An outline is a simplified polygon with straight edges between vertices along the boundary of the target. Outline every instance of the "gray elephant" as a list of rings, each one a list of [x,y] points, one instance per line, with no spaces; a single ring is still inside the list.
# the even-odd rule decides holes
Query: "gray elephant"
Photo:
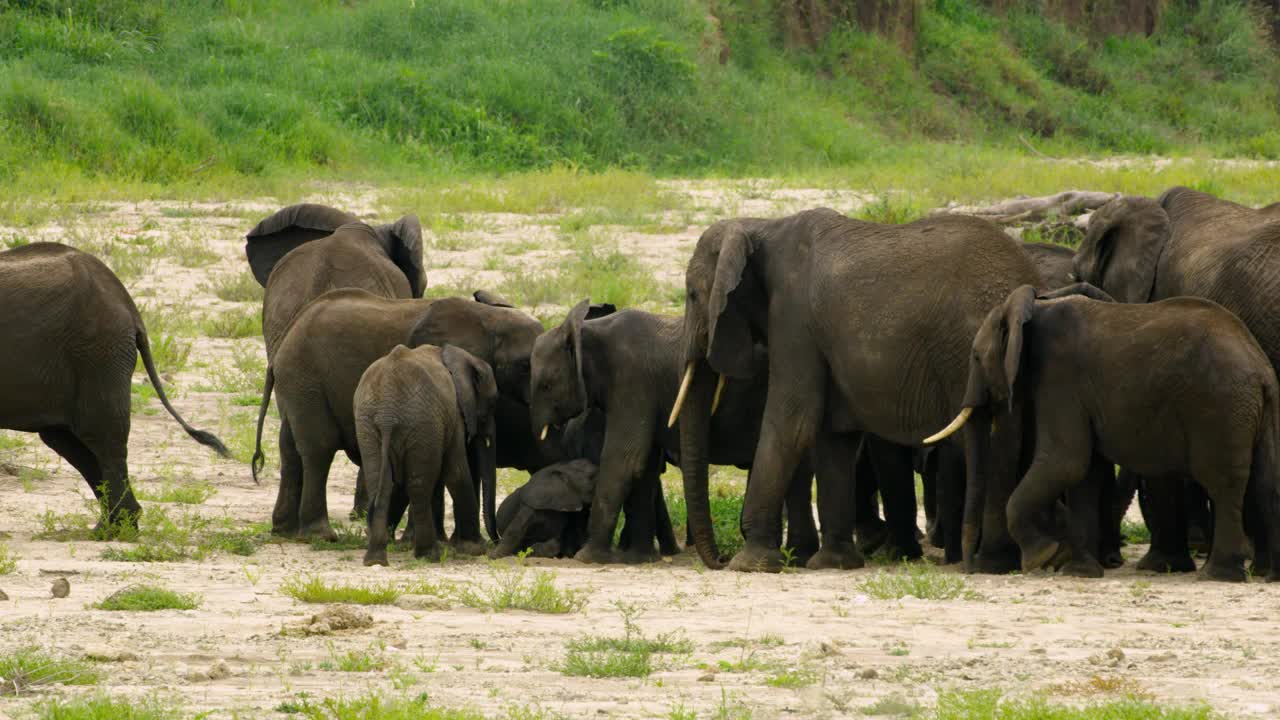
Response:
[[[680,338],[681,320],[629,309],[610,314],[612,306],[600,312],[585,299],[571,310],[562,324],[537,338],[532,358],[532,415],[535,427],[556,426],[590,408],[605,412],[605,437],[591,510],[587,544],[574,557],[587,563],[612,561],[610,545],[624,502],[628,527],[635,523],[639,539],[657,531],[641,509],[658,502],[665,512],[659,478],[668,460],[679,462],[679,433],[665,426],[676,398],[681,355]],[[761,349],[757,376],[727,383],[718,397],[720,408],[712,422],[710,462],[750,467],[762,413],[767,372]],[[806,462],[798,467],[788,500],[790,543],[806,559],[817,551],[818,540],[811,507],[812,472]],[[623,550],[624,562],[646,562],[656,558],[652,544],[640,541]],[[712,566],[720,562],[713,538],[702,559]]]
[[[535,557],[553,558],[576,553],[585,540],[590,508],[594,494],[597,466],[588,459],[578,459],[549,465],[532,474],[529,481],[507,496],[497,510],[496,520],[500,541],[489,552],[489,557],[495,559],[511,555],[527,547]]]
[[[1075,275],[1082,281],[1098,286],[1121,302],[1142,303],[1182,296],[1202,297],[1218,303],[1241,318],[1259,343],[1274,367],[1280,371],[1280,320],[1271,309],[1280,306],[1280,255],[1273,251],[1280,238],[1280,202],[1257,210],[1184,187],[1173,187],[1156,199],[1120,196],[1095,212],[1075,258]],[[1139,492],[1152,537],[1150,552],[1139,563],[1140,569],[1189,570],[1195,567],[1186,553],[1188,525],[1200,534],[1209,534],[1203,495],[1189,482],[1186,502],[1170,500],[1170,492]]]
[[[104,510],[96,530],[106,535],[126,524],[136,528],[140,507],[129,484],[127,462],[131,416],[131,379],[139,355],[160,402],[190,437],[227,457],[231,455],[216,435],[191,427],[170,404],[155,366],[143,320],[127,289],[107,266],[93,256],[58,243],[33,243],[0,254],[0,369],[0,428],[38,433],[43,442],[80,472]]]
[[[1072,248],[1051,243],[1033,242],[1023,242],[1022,247],[1035,265],[1043,281],[1038,287],[1043,290],[1050,291],[1074,284],[1074,264],[1075,252]]]
[[[385,299],[359,289],[332,290],[309,304],[293,322],[268,370],[258,425],[259,444],[252,463],[256,475],[262,464],[260,437],[272,390],[276,391],[282,418],[281,482],[272,519],[274,534],[330,538],[336,537],[329,523],[325,493],[329,467],[336,452],[342,449],[355,464],[363,464],[355,433],[352,399],[360,377],[368,366],[413,335],[420,344],[455,345],[491,365],[500,394],[519,397],[527,393],[529,354],[542,327],[538,321],[519,311],[461,298],[425,299]],[[485,520],[491,524],[493,515],[492,476],[472,478],[485,484]],[[502,427],[498,428],[498,442],[502,442]]]
[[[1201,575],[1214,580],[1244,581],[1249,546],[1245,533],[1246,504],[1256,515],[1252,537],[1264,569],[1277,576],[1267,559],[1280,547],[1280,488],[1276,475],[1280,461],[1280,390],[1271,364],[1245,324],[1220,305],[1200,298],[1176,298],[1145,305],[1118,304],[1092,286],[1081,284],[1037,298],[1033,286],[1018,287],[1001,306],[993,309],[975,336],[964,409],[1007,405],[1016,393],[1025,394],[1030,412],[1023,427],[1034,436],[1023,446],[1034,449],[1031,465],[1012,494],[995,500],[1007,504],[1009,529],[1021,548],[1023,571],[1083,561],[1083,574],[1102,575],[1091,549],[1045,531],[1042,520],[1058,499],[1082,485],[1095,453],[1144,477],[1178,479],[1188,475],[1208,491],[1216,510],[1213,549]],[[968,413],[964,411],[948,429],[954,433]]]
[[[372,498],[368,516],[369,536],[364,565],[387,565],[388,519],[394,494],[404,494],[415,522],[414,556],[438,560],[439,548],[433,505],[438,486],[447,487],[453,500],[455,528],[451,542],[456,551],[466,555],[480,555],[485,547],[479,533],[478,502],[472,477],[483,477],[488,483],[495,472],[495,431],[493,409],[499,393],[490,366],[459,347],[424,345],[411,350],[400,344],[365,369],[353,398],[355,431]]]
[[[820,514],[823,506],[823,476],[842,477],[838,469],[854,466],[850,433],[868,432],[899,446],[912,447],[956,413],[963,399],[973,336],[989,309],[1020,285],[1038,283],[1039,273],[1018,244],[989,222],[971,217],[939,216],[899,226],[856,221],[829,209],[816,209],[777,220],[742,219],[719,222],[702,234],[687,268],[682,358],[686,366],[675,413],[680,418],[681,460],[690,520],[699,549],[711,539],[706,483],[710,422],[718,375],[740,380],[754,376],[752,345],[758,340],[768,346],[768,392],[742,516],[745,545],[729,565],[736,570],[779,570],[784,564],[774,533],[794,470],[812,447],[816,453]],[[812,560],[848,568],[862,561],[852,542],[851,513],[822,519],[822,549]],[[1002,508],[991,507],[984,518],[984,564],[994,568],[1016,566],[1017,550],[1009,538]],[[965,441],[983,463],[1000,447],[1002,463],[1017,454],[1000,429],[992,439],[989,417],[966,428]],[[973,472],[986,472],[986,464],[977,464]]]

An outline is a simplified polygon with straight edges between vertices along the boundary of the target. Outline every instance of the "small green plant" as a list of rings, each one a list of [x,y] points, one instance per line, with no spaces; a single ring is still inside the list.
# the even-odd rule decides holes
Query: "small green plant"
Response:
[[[1151,542],[1151,536],[1149,528],[1142,522],[1125,519],[1121,523],[1121,532],[1124,542],[1131,545],[1148,544]]]
[[[580,611],[588,601],[584,591],[576,589],[561,589],[555,585],[555,573],[548,571],[535,571],[529,578],[527,569],[518,565],[494,562],[490,564],[491,581],[477,588],[464,587],[456,589],[456,599],[465,606],[491,611],[520,610],[554,614],[562,614]]]
[[[17,567],[17,557],[12,551],[6,542],[0,542],[0,575],[4,575],[9,574],[15,571]]]
[[[37,648],[27,647],[0,656],[0,695],[21,695],[43,686],[56,685],[95,685],[99,679],[99,674],[92,664],[49,654]]]
[[[265,290],[257,281],[251,272],[246,270],[237,274],[220,276],[213,284],[212,289],[215,295],[223,301],[260,303],[264,299]]]
[[[813,671],[803,668],[777,670],[766,678],[765,684],[771,687],[797,689],[814,684],[817,680],[817,676]]]
[[[886,647],[886,653],[891,656],[899,657],[903,657],[910,654],[910,647],[904,641],[898,641]]]
[[[261,336],[263,331],[261,313],[255,309],[230,310],[205,317],[200,324],[201,332],[208,337],[219,338],[230,338],[234,339]]]
[[[1041,697],[1023,700],[1002,698],[998,689],[940,693],[935,709],[920,715],[929,720],[1042,720],[1049,718],[1056,720],[1091,720],[1095,718],[1113,718],[1117,720],[1217,720],[1220,716],[1207,706],[1171,706],[1158,704],[1142,698],[1127,698],[1079,706],[1052,705]]]
[[[965,578],[960,575],[942,572],[934,566],[924,562],[911,564],[904,562],[899,569],[878,571],[858,584],[860,589],[869,596],[881,600],[894,600],[909,596],[924,600],[976,599],[976,593],[970,589]]]
[[[185,716],[181,705],[171,697],[151,696],[143,698],[132,697],[116,698],[105,695],[94,695],[89,697],[67,698],[55,698],[35,705],[35,712],[38,720],[179,720]]]
[[[214,495],[218,491],[209,480],[195,480],[187,478],[181,481],[170,479],[163,480],[159,487],[153,488],[148,484],[135,484],[135,493],[140,500],[156,502],[197,505],[202,504]]]
[[[380,584],[358,585],[329,584],[317,575],[306,577],[295,577],[287,579],[280,587],[281,592],[302,602],[311,603],[345,603],[366,605],[391,604],[402,594],[401,589],[390,583]]]
[[[637,604],[615,601],[614,605],[622,616],[624,627],[624,637],[585,637],[568,642],[566,658],[560,667],[562,673],[572,676],[605,677],[645,677],[653,670],[653,654],[688,654],[694,649],[691,642],[672,633],[665,633],[653,638],[645,638],[636,621],[643,613],[643,608]]]
[[[201,602],[200,596],[195,594],[183,594],[159,586],[139,584],[129,586],[107,597],[92,606],[98,609],[112,611],[155,611],[171,609],[180,610],[189,610],[197,608]]]
[[[385,644],[378,640],[362,651],[350,650],[344,653],[338,653],[331,642],[329,646],[329,659],[320,663],[318,667],[322,670],[344,672],[369,672],[380,671],[390,668],[392,664],[385,654]]]
[[[336,540],[313,539],[310,544],[311,549],[328,551],[333,550],[344,551],[365,549],[369,545],[364,526],[356,523],[347,523],[339,522],[332,525],[336,535]]]

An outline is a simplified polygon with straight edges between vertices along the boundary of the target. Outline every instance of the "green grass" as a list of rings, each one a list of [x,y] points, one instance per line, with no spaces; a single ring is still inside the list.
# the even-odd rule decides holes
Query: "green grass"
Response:
[[[262,324],[261,311],[255,308],[239,310],[231,310],[205,317],[200,323],[200,331],[206,336],[216,338],[236,338],[257,337],[262,335]]]
[[[859,589],[870,597],[881,600],[894,600],[909,596],[925,600],[976,599],[976,594],[969,587],[966,578],[959,574],[944,572],[927,562],[905,563],[899,568],[876,571],[858,584]]]
[[[1151,541],[1151,534],[1149,528],[1142,522],[1125,519],[1121,523],[1121,532],[1124,542],[1131,545],[1140,544],[1149,544]]]
[[[686,655],[694,651],[692,642],[674,633],[665,633],[652,638],[646,637],[636,622],[645,609],[638,605],[615,600],[614,605],[622,615],[625,633],[622,637],[586,636],[570,641],[566,646],[566,656],[558,668],[564,675],[587,677],[647,677],[655,667],[654,654],[675,654]]]
[[[112,611],[155,611],[171,609],[180,610],[189,610],[197,608],[202,600],[199,595],[179,593],[159,586],[140,584],[130,586],[114,593],[92,606],[98,609]]]
[[[1215,720],[1221,717],[1206,706],[1194,707],[1174,707],[1134,698],[1075,706],[1052,704],[1042,699],[1019,700],[1002,698],[1001,692],[994,690],[946,692],[940,694],[936,708],[919,712],[913,716],[922,720],[1091,720],[1095,718],[1106,718],[1110,720]]]
[[[458,602],[468,607],[496,612],[515,610],[552,614],[565,614],[582,611],[587,601],[586,592],[579,589],[558,587],[555,582],[555,572],[541,570],[531,572],[522,566],[494,561],[489,567],[491,576],[488,581],[462,587],[455,588],[454,597]]]
[[[32,647],[20,649],[0,655],[0,695],[22,695],[44,686],[55,685],[95,685],[99,680],[99,673],[93,664],[49,654],[37,648]]]
[[[423,692],[415,697],[371,694],[349,698],[345,697],[314,700],[302,693],[296,700],[289,700],[281,703],[274,708],[276,712],[306,720],[550,720],[562,717],[536,707],[508,706],[502,713],[487,716],[477,710],[445,708],[432,704],[427,693]]]
[[[6,575],[14,572],[17,567],[17,557],[13,552],[6,542],[0,542],[0,575]]]
[[[791,689],[800,689],[814,684],[819,679],[813,671],[803,668],[782,669],[771,674],[765,679],[765,684],[771,687]]]
[[[259,284],[250,271],[246,270],[237,274],[220,276],[211,284],[211,288],[216,296],[224,301],[261,303],[265,294],[265,289]]]
[[[350,650],[339,654],[331,645],[329,649],[330,655],[329,659],[320,663],[319,669],[338,672],[373,672],[386,670],[392,667],[392,661],[386,657],[384,644],[376,642],[366,650]]]
[[[189,478],[179,479],[162,479],[158,485],[154,487],[149,483],[144,484],[138,483],[134,484],[135,493],[139,500],[147,501],[194,505],[203,504],[218,491],[209,480],[197,480]]]
[[[744,485],[727,481],[731,473],[740,472],[732,468],[722,468],[712,467],[710,471],[709,501],[713,529],[718,549],[722,554],[731,556],[742,547],[743,541],[740,530],[740,523]],[[676,485],[665,496],[676,537],[683,539],[687,522],[687,507],[682,488],[678,486],[679,474],[677,469],[671,468]]]
[[[54,698],[34,705],[35,717],[39,720],[178,720],[186,716],[175,699],[152,696],[145,698],[115,698],[104,695],[94,695],[89,697],[69,698]]]
[[[404,591],[391,583],[355,585],[328,583],[318,576],[300,577],[288,578],[280,587],[281,592],[302,602],[309,603],[343,603],[365,605],[392,604]]]

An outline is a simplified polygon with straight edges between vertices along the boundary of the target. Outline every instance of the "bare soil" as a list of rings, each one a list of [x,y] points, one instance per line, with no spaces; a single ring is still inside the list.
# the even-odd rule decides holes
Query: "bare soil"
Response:
[[[1235,586],[1135,573],[1131,564],[1146,548],[1126,547],[1127,566],[1098,581],[1049,576],[966,576],[967,600],[876,600],[862,585],[882,569],[752,575],[705,571],[690,553],[649,566],[583,566],[571,561],[528,561],[529,571],[552,569],[557,586],[586,592],[585,610],[564,615],[474,610],[446,598],[418,597],[318,618],[327,606],[303,604],[280,592],[287,579],[312,575],[347,584],[446,580],[480,586],[496,583],[495,568],[478,559],[411,565],[407,553],[393,554],[391,568],[362,568],[359,550],[317,550],[300,543],[269,542],[248,557],[217,553],[195,562],[129,563],[101,559],[106,542],[39,540],[43,515],[84,514],[89,491],[75,471],[28,435],[25,445],[0,451],[0,463],[47,472],[43,479],[0,471],[0,535],[18,559],[15,573],[0,576],[0,656],[25,645],[101,663],[101,688],[124,696],[160,692],[212,717],[284,717],[282,703],[298,698],[354,697],[375,690],[406,697],[428,692],[433,704],[498,714],[512,707],[534,707],[569,717],[667,717],[681,707],[703,717],[855,717],[888,697],[929,706],[941,691],[987,688],[1078,704],[1133,692],[1173,704],[1204,703],[1232,716],[1275,717],[1280,711],[1277,591],[1261,582]],[[201,315],[229,309],[254,310],[257,304],[220,301],[211,288],[216,278],[243,272],[243,232],[279,206],[272,198],[222,203],[146,202],[96,205],[35,228],[0,228],[0,241],[18,236],[89,245],[112,237],[155,239],[155,263],[128,283],[142,305],[164,305]],[[222,460],[190,441],[153,400],[148,411],[134,413],[130,473],[147,490],[172,482],[208,481],[217,492],[200,506],[142,502],[177,517],[189,512],[242,525],[268,520],[275,493],[274,465],[261,486],[253,483],[246,463]],[[658,234],[620,226],[601,229],[668,283],[679,283],[688,252],[707,221],[730,214],[775,215],[821,204],[849,212],[864,200],[854,193],[782,189],[760,183],[678,182],[670,185],[693,203],[656,220],[679,227]],[[487,286],[501,280],[500,271],[485,270],[486,258],[504,242],[533,245],[516,259],[527,271],[558,261],[551,216],[496,215],[466,218],[468,249],[429,249],[430,284]],[[257,408],[236,404],[220,379],[232,370],[236,352],[261,354],[261,338],[226,340],[196,336],[187,368],[169,378],[176,406],[193,425],[243,438]],[[561,674],[566,642],[580,635],[622,635],[620,601],[645,608],[634,622],[648,638],[671,632],[692,642],[691,654],[655,657],[659,668],[644,679],[590,679]],[[108,612],[87,607],[123,587],[143,581],[202,596],[198,610],[142,613]],[[330,512],[337,520],[351,506],[355,469],[339,457],[329,483]],[[0,697],[0,716],[23,716],[39,698],[95,692],[97,688],[54,687],[19,697]],[[213,262],[189,268],[160,246],[173,239],[193,239],[217,253]],[[376,191],[322,192],[317,199],[370,215],[379,211]],[[384,660],[379,672],[344,672],[323,667],[351,650]],[[51,598],[51,584],[61,576],[70,582],[69,597]]]

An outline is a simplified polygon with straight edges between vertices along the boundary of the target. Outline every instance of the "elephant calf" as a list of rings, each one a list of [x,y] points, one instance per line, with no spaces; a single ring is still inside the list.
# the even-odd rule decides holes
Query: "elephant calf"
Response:
[[[1242,322],[1218,304],[1194,297],[1175,298],[1147,305],[1119,304],[1091,285],[1079,284],[1038,298],[1032,286],[1021,286],[989,314],[975,336],[965,408],[948,429],[954,432],[975,407],[1004,405],[1016,393],[1023,393],[1033,413],[1031,465],[1008,499],[1008,528],[1021,549],[1023,571],[1060,563],[1085,551],[1045,534],[1039,521],[1061,496],[1081,486],[1095,454],[1147,478],[1192,478],[1208,491],[1215,508],[1213,547],[1201,576],[1214,580],[1245,581],[1244,561],[1249,551],[1243,514],[1250,511],[1249,529],[1256,548],[1254,572],[1268,569],[1273,580],[1278,572],[1269,560],[1280,544],[1280,490],[1276,476],[1280,438],[1277,379],[1267,356]],[[1181,492],[1175,482],[1164,492]]]
[[[535,557],[573,556],[582,545],[586,536],[588,514],[594,492],[597,466],[589,460],[579,459],[550,465],[534,473],[527,482],[504,499],[497,511],[497,527],[501,540],[489,553],[490,558],[506,557],[528,546]]]
[[[398,516],[404,505],[392,511],[392,503],[407,500],[415,523],[414,556],[438,559],[439,552],[432,503],[437,484],[442,481],[453,499],[455,527],[452,543],[461,554],[476,555],[485,549],[479,533],[478,502],[472,477],[484,477],[485,487],[492,489],[495,455],[493,410],[498,394],[491,367],[460,348],[425,345],[411,350],[401,345],[367,367],[353,396],[356,435],[367,473],[371,500],[368,516],[368,545],[364,565],[387,565],[388,515]]]

